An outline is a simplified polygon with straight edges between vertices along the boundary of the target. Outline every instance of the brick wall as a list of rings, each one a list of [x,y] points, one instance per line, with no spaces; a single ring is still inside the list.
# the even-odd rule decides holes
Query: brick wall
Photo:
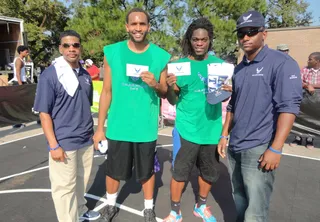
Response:
[[[295,28],[289,29],[291,28],[283,29],[269,29],[267,38],[266,43],[271,48],[276,49],[277,44],[287,44],[290,49],[290,54],[298,63],[300,67],[306,66],[308,56],[313,52],[320,51],[320,39],[319,41],[320,33],[320,27],[307,27],[305,28]]]
[[[301,68],[307,65],[307,61],[308,57],[311,53],[316,51],[320,51],[320,42],[319,38],[320,34],[320,27],[304,27],[300,28],[292,28],[272,29],[268,29],[268,35],[266,40],[266,44],[271,48],[276,49],[277,45],[282,44],[287,44],[290,49],[290,54],[298,63]],[[242,61],[243,54],[242,49],[239,52],[238,62]]]

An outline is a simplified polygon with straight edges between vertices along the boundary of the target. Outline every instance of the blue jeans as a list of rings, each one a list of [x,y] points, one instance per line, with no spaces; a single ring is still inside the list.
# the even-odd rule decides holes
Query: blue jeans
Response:
[[[273,190],[273,186],[275,175],[275,171],[271,171],[267,172],[259,168],[259,163],[258,161],[260,157],[268,147],[268,144],[264,144],[253,148],[236,153],[229,150],[227,155],[229,167],[229,172],[232,185],[233,199],[234,199],[237,211],[237,222],[267,222],[268,220],[270,198]]]

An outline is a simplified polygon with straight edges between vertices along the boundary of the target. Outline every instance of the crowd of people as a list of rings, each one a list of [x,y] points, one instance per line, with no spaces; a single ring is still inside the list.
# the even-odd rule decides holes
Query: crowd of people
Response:
[[[237,212],[237,221],[254,222],[267,222],[270,202],[276,170],[280,163],[283,145],[289,134],[299,110],[303,88],[312,93],[314,88],[319,88],[318,78],[320,61],[318,52],[309,56],[308,70],[304,70],[301,77],[299,66],[287,53],[289,49],[283,45],[274,50],[265,45],[267,34],[264,17],[258,11],[248,11],[239,17],[235,31],[241,48],[244,52],[243,60],[235,67],[232,79],[232,86],[207,77],[222,75],[224,61],[211,53],[213,41],[213,25],[205,18],[195,19],[186,30],[181,47],[182,58],[170,62],[171,54],[146,39],[150,28],[150,16],[144,9],[134,8],[127,13],[125,24],[129,39],[104,47],[103,84],[99,105],[98,126],[95,133],[90,108],[93,102],[93,81],[99,79],[99,70],[90,58],[84,61],[86,69],[80,64],[81,52],[81,36],[73,30],[61,32],[59,50],[61,54],[40,76],[34,106],[34,110],[40,113],[41,124],[48,144],[49,160],[49,171],[53,201],[57,217],[59,222],[74,222],[91,220],[112,221],[119,211],[116,205],[120,181],[129,179],[135,170],[136,180],[142,185],[144,196],[144,222],[155,222],[154,200],[156,145],[158,134],[159,98],[165,98],[177,108],[175,126],[173,130],[173,154],[171,188],[171,210],[163,222],[181,222],[183,218],[180,208],[182,192],[194,165],[200,170],[198,180],[199,186],[198,197],[193,209],[193,214],[206,222],[215,222],[216,219],[207,205],[207,199],[213,183],[217,181],[220,174],[219,157],[227,158],[233,197]],[[104,162],[107,204],[100,213],[87,209],[84,196],[88,183],[93,162],[93,153],[101,141],[108,141],[108,159]],[[231,94],[224,126],[222,122],[222,108],[221,91],[208,92],[208,80],[220,82],[221,90]],[[25,48],[20,48],[15,71],[15,78],[19,85],[23,84],[23,58],[29,51]],[[106,133],[104,127],[107,114],[108,118]]]

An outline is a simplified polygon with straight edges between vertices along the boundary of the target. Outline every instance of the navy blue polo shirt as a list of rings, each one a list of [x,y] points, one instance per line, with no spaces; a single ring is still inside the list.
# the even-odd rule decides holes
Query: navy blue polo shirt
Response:
[[[79,85],[73,97],[72,97],[67,93],[58,79],[55,67],[52,65],[44,71],[41,75],[38,83],[34,107],[36,111],[50,114],[53,121],[53,127],[56,138],[61,147],[66,151],[76,150],[93,144],[92,138],[93,134],[93,121],[90,109],[92,104],[93,90],[91,78],[87,71],[80,67],[77,77],[79,82]]]
[[[233,113],[232,129],[230,135],[229,149],[236,152],[243,150],[253,148],[260,145],[268,143],[272,140],[275,134],[277,125],[277,121],[279,113],[292,113],[298,115],[300,108],[300,103],[302,99],[302,84],[299,67],[296,61],[289,56],[281,52],[270,49],[265,45],[252,62],[247,61],[245,57],[241,63],[235,68],[232,80],[233,86],[233,92],[228,106],[227,111]]]

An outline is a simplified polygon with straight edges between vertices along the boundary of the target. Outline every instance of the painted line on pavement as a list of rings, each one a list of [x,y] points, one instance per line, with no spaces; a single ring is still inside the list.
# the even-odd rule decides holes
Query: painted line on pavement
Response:
[[[14,190],[6,190],[0,191],[0,194],[5,194],[24,193],[50,193],[51,191],[51,189],[16,189]],[[103,202],[103,204],[101,204],[94,209],[94,211],[99,211],[104,207],[107,205],[107,199],[105,198],[90,194],[86,193],[85,196],[89,198],[97,200]],[[133,208],[128,207],[122,204],[118,204],[117,202],[116,206],[122,210],[126,211],[133,214],[143,217],[143,212],[137,210]],[[156,218],[157,221],[160,222],[164,220],[160,218]]]
[[[15,174],[0,178],[0,182],[4,180],[5,180],[18,176],[34,172],[49,168],[49,166],[46,166],[42,167],[30,170]]]
[[[39,133],[32,135],[16,139],[8,141],[1,143],[0,142],[0,146],[3,145],[15,142],[26,139],[38,136],[44,134],[42,131],[41,133]]]

